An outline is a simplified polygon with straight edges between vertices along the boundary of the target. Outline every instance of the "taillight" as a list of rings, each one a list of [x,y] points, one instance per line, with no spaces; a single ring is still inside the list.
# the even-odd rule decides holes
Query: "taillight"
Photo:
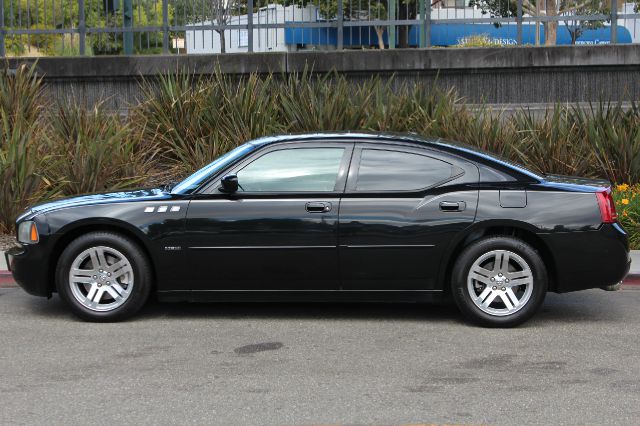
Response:
[[[617,218],[617,214],[614,201],[611,192],[611,188],[606,189],[596,193],[596,195],[601,215],[601,219],[603,223],[612,223],[616,222]]]

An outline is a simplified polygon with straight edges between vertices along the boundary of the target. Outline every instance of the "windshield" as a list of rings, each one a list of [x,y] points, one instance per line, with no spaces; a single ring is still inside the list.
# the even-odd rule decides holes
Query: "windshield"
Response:
[[[199,187],[199,186],[211,176],[237,159],[256,148],[253,144],[244,144],[218,158],[206,166],[194,173],[178,184],[172,189],[171,193],[176,194],[189,194]]]

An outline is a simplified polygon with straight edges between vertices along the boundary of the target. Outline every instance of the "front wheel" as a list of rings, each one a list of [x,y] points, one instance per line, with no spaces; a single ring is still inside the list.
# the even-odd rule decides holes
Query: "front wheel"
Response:
[[[85,320],[106,322],[122,320],[135,314],[143,305],[149,296],[151,285],[151,272],[148,260],[145,255],[135,242],[120,234],[108,232],[92,232],[75,239],[65,248],[57,264],[56,283],[59,294],[75,314]]]
[[[489,327],[512,327],[527,321],[541,306],[547,291],[547,274],[545,266],[538,252],[531,246],[518,238],[500,236],[487,238],[473,243],[463,250],[455,264],[452,276],[452,291],[455,302],[465,317],[478,324]]]

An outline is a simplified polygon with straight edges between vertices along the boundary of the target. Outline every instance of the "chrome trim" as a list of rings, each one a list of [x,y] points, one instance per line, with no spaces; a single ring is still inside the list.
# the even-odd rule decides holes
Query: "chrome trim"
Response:
[[[225,289],[203,290],[164,290],[156,292],[159,294],[182,293],[189,292],[189,293],[228,292],[238,292],[236,293],[245,292],[249,293],[258,292],[265,292],[298,293],[303,294],[311,292],[337,292],[341,293],[360,292],[367,292],[371,293],[384,292],[394,292],[398,293],[411,292],[443,292],[443,290],[437,289],[403,289],[399,290],[387,289],[350,289],[346,290],[342,289],[305,289],[301,290],[281,289]]]
[[[345,248],[411,248],[415,247],[417,248],[421,248],[436,247],[432,244],[417,244],[415,245],[340,245],[340,247]]]
[[[337,248],[337,246],[200,246],[198,247],[189,247],[189,249],[199,250],[216,249],[306,249],[329,248]]]

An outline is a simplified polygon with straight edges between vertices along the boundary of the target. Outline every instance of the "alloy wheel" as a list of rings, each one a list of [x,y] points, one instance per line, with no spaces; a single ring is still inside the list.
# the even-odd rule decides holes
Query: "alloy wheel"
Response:
[[[124,304],[130,296],[134,285],[134,275],[130,261],[119,251],[113,248],[105,246],[95,246],[85,250],[76,256],[69,271],[69,284],[72,293],[76,300],[85,307],[93,311],[102,312],[114,310]]]
[[[467,289],[474,304],[485,313],[496,316],[505,316],[513,314],[523,308],[531,298],[534,283],[532,270],[525,260],[514,252],[506,250],[492,250],[479,257],[472,265],[469,271],[467,281]]]

